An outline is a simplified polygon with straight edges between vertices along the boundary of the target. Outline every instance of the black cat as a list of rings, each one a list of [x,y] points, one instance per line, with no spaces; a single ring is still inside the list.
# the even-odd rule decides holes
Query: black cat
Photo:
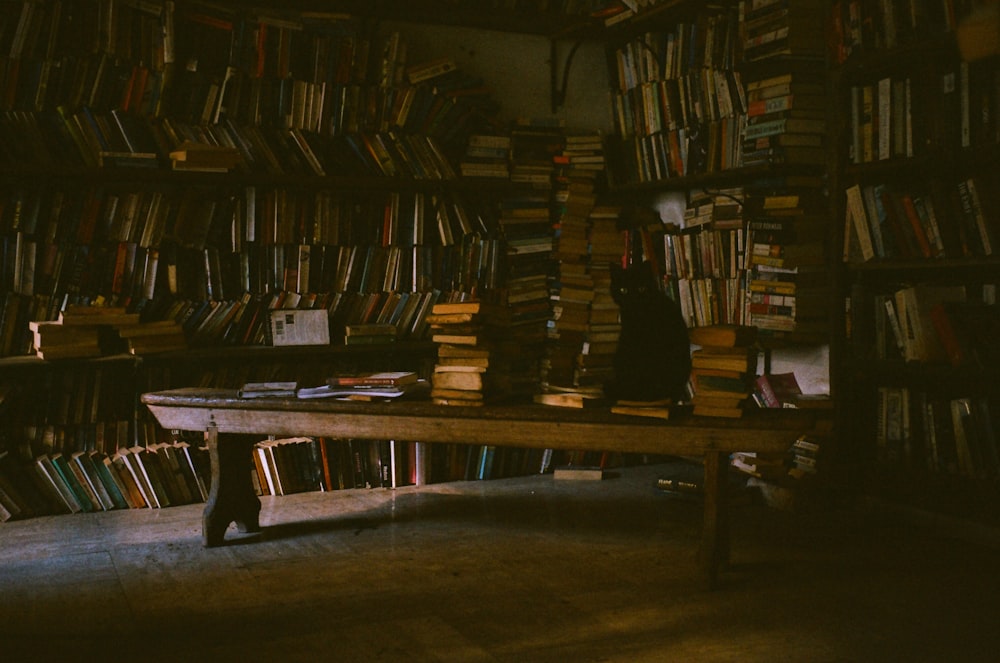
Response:
[[[614,363],[614,382],[607,391],[610,397],[620,400],[655,400],[669,398],[676,400],[684,397],[691,369],[690,343],[687,328],[678,304],[659,289],[649,262],[642,262],[624,268],[613,263],[611,267],[611,293],[620,309],[621,332]]]

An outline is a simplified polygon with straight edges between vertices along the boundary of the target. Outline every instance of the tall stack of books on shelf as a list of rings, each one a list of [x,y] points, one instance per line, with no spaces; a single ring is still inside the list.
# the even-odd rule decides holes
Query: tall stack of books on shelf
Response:
[[[802,70],[758,78],[748,75],[746,80],[747,114],[748,119],[744,134],[742,158],[744,167],[764,165],[824,165],[829,157],[826,148],[827,125],[826,120],[827,107],[825,82],[821,71],[818,67],[815,72]]]
[[[749,314],[746,322],[759,328],[766,336],[802,339],[823,339],[829,315],[830,278],[827,270],[828,216],[826,195],[821,189],[785,188],[747,191],[746,207],[748,216],[749,242],[747,265],[749,269]]]
[[[550,288],[553,315],[548,324],[549,341],[545,363],[545,383],[549,389],[570,390],[580,386],[576,381],[577,361],[583,349],[584,337],[589,327],[590,306],[594,293],[594,284],[590,272],[589,216],[597,200],[596,177],[594,171],[579,171],[567,165],[561,167],[556,179],[555,202],[555,238],[553,255],[555,275]]]
[[[593,296],[589,309],[589,324],[587,329],[582,353],[578,359],[578,369],[577,382],[586,385],[603,385],[613,378],[613,359],[617,349],[621,331],[619,305],[614,301],[611,291],[611,264],[621,262],[627,235],[619,226],[624,209],[615,205],[597,205],[591,211],[589,217],[589,271],[593,286]]]
[[[689,329],[690,342],[698,347],[691,354],[692,369],[691,376],[694,395],[692,399],[694,415],[741,418],[752,391],[756,374],[758,350],[756,345],[757,331],[755,327],[735,325],[714,325]]]

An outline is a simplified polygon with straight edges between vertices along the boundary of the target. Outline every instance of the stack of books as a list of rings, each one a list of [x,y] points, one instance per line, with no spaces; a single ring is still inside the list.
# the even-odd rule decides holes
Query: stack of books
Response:
[[[829,293],[830,283],[824,237],[828,227],[827,197],[821,191],[786,187],[783,191],[746,189],[745,215],[748,219],[749,285],[748,315],[746,322],[770,336],[779,337],[793,335],[803,341],[811,337],[819,339],[828,325]]]
[[[611,293],[611,264],[621,262],[624,243],[624,232],[617,226],[622,212],[621,207],[610,205],[597,205],[591,211],[588,219],[590,252],[589,261],[589,271],[593,285],[593,297],[589,309],[589,322],[582,352],[577,361],[577,383],[589,385],[604,384],[613,379],[613,359],[617,350],[621,329],[619,308]]]
[[[806,434],[796,439],[792,446],[792,466],[788,472],[790,476],[797,479],[816,474],[818,469],[817,463],[821,453],[821,441],[817,438]]]
[[[331,376],[321,385],[313,387],[299,387],[294,394],[301,399],[326,398],[335,398],[343,400],[366,401],[386,401],[408,396],[426,394],[427,381],[419,378],[415,371],[384,371],[371,373]]]
[[[99,327],[93,326],[68,326],[56,321],[30,321],[29,327],[33,335],[33,346],[37,355],[44,359],[55,359],[93,357],[101,355]]]
[[[555,227],[556,240],[553,254],[556,274],[551,289],[553,315],[548,328],[549,339],[544,380],[546,384],[559,388],[579,386],[576,378],[577,360],[582,353],[585,336],[590,324],[590,306],[594,296],[594,284],[590,271],[589,216],[596,202],[595,177],[593,171],[577,171],[565,169],[557,179],[556,203],[557,219]]]
[[[37,355],[44,359],[52,359],[92,357],[101,355],[105,347],[110,347],[113,334],[107,333],[116,330],[135,328],[139,326],[139,314],[126,312],[126,307],[70,305],[60,312],[58,321],[30,321],[29,326],[33,336],[33,346]]]
[[[689,332],[690,342],[700,347],[692,352],[692,382],[694,393],[692,400],[694,415],[736,418],[742,417],[745,403],[752,391],[757,361],[757,350],[755,346],[757,331],[754,327],[735,325],[713,325],[693,328]]]
[[[742,156],[744,166],[779,164],[808,165],[822,165],[826,163],[825,135],[827,131],[825,86],[822,72],[796,71],[768,77],[747,79],[747,124],[745,128]]]
[[[743,39],[743,58],[745,62],[755,62],[776,59],[789,56],[822,58],[827,44],[825,21],[817,18],[824,15],[824,4],[819,0],[803,0],[795,3],[774,2],[760,3],[746,3],[741,6],[740,26]]]
[[[502,135],[473,134],[469,136],[465,154],[459,165],[462,177],[482,177],[507,179],[510,175],[510,155],[511,141],[510,136]]]
[[[444,405],[481,406],[490,388],[488,372],[495,368],[495,361],[485,319],[491,306],[481,301],[436,303],[427,317],[432,341],[438,344],[438,358],[431,381],[431,397],[435,403]]]
[[[345,335],[344,339],[346,345],[363,345],[393,343],[397,340],[398,330],[396,324],[382,323],[359,323],[345,325]]]
[[[512,128],[510,140],[511,156],[510,177],[511,181],[532,185],[541,188],[551,188],[554,167],[553,158],[563,150],[565,141],[562,120],[538,119],[518,119]]]

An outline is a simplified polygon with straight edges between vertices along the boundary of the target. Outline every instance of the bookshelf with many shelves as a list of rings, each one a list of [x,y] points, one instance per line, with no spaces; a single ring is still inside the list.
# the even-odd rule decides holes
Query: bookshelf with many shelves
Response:
[[[835,213],[842,221],[844,326],[843,343],[834,350],[834,367],[841,374],[844,435],[866,490],[888,502],[993,524],[997,496],[996,389],[990,376],[997,365],[985,339],[993,333],[1000,262],[995,258],[996,209],[994,168],[1000,154],[995,91],[1000,75],[995,57],[963,62],[955,40],[955,29],[967,8],[957,3],[910,3],[917,12],[868,16],[869,30],[845,27],[835,79],[843,121],[838,139],[841,158]],[[946,19],[929,21],[929,13],[946,9]]]
[[[3,215],[5,310],[9,311],[4,355],[28,352],[25,320],[52,317],[71,298],[138,305],[148,319],[186,316],[172,308],[179,301],[214,302],[215,316],[188,322],[192,349],[131,360],[138,391],[190,382],[200,363],[231,364],[285,377],[296,356],[263,346],[266,335],[239,325],[241,310],[266,309],[281,295],[308,302],[314,292],[368,303],[357,310],[395,311],[388,300],[403,286],[412,296],[461,298],[487,293],[509,266],[500,257],[504,203],[534,189],[505,179],[457,177],[469,135],[509,134],[483,81],[457,71],[449,58],[413,62],[402,33],[371,18],[445,25],[460,23],[559,39],[584,36],[629,50],[641,60],[651,53],[640,35],[667,34],[683,23],[690,37],[718,36],[719,66],[673,78],[647,72],[646,88],[707,83],[698,127],[722,123],[729,129],[706,130],[705,161],[672,171],[658,160],[636,165],[643,178],[619,175],[609,190],[599,190],[612,203],[654,203],[667,191],[693,191],[693,211],[704,188],[720,212],[734,196],[758,217],[781,197],[786,204],[824,188],[823,164],[790,160],[778,149],[738,140],[745,124],[777,120],[773,136],[784,135],[783,118],[764,108],[753,119],[740,96],[746,81],[760,84],[782,72],[822,66],[822,58],[780,35],[782,17],[755,13],[755,35],[742,34],[738,3],[722,3],[700,19],[701,3],[656,3],[632,25],[620,21],[611,32],[596,31],[582,3],[539,19],[534,4],[524,13],[497,6],[479,16],[437,8],[417,16],[425,4],[407,6],[297,3],[293,13],[265,2],[261,11],[239,3],[204,5],[195,2],[133,3],[11,3],[0,52],[6,52],[2,127],[6,149],[0,158],[5,177]],[[169,155],[186,141],[234,149],[242,159],[227,172],[182,171]],[[374,284],[322,287],[339,279],[333,266],[363,255],[373,262],[398,260],[399,269],[371,268]],[[667,273],[666,229],[659,225],[653,244],[643,247],[642,228],[629,228],[629,255],[656,259]],[[713,228],[706,235],[742,236],[743,265],[721,279],[737,282],[758,270],[751,260],[750,216],[740,228]],[[822,233],[821,212],[793,204],[780,224]],[[823,338],[790,317],[770,334],[773,344]],[[738,285],[730,296],[733,314],[692,318],[696,324],[747,319]],[[740,53],[765,33],[780,43],[752,63],[742,62]],[[147,432],[134,403],[129,440],[162,439],[166,431]],[[424,239],[398,237],[401,227],[422,216]],[[401,338],[394,347],[418,365],[428,356]],[[231,387],[237,371],[219,367],[203,376]],[[458,476],[460,461],[437,459],[440,476]],[[134,236],[123,230],[129,210],[144,210]],[[42,255],[61,266],[72,287],[61,286]],[[329,364],[360,366],[351,347]],[[646,127],[638,144],[662,139],[664,132]],[[67,15],[100,29],[69,31]],[[57,28],[48,42],[35,37],[43,24]],[[334,315],[333,338],[353,317]],[[766,150],[748,165],[741,157],[749,148]],[[310,277],[303,279],[301,256],[309,255]],[[32,249],[36,256],[34,271],[24,266]],[[510,469],[525,460],[509,458],[500,464]],[[619,86],[621,100],[635,93]],[[93,235],[81,220],[94,219]],[[146,268],[156,250],[156,268]]]

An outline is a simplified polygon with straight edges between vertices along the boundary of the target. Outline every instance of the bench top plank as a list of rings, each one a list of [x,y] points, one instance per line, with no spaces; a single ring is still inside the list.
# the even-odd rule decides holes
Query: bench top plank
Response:
[[[220,433],[324,436],[338,438],[378,439],[562,449],[688,455],[739,451],[784,452],[800,434],[823,431],[825,419],[814,410],[748,410],[742,419],[728,419],[692,416],[685,408],[677,408],[669,420],[614,414],[607,408],[574,409],[530,404],[501,404],[470,407],[436,405],[428,401],[348,402],[331,399],[241,399],[233,389],[184,388],[143,394],[141,399],[165,429],[206,430],[213,425]]]

